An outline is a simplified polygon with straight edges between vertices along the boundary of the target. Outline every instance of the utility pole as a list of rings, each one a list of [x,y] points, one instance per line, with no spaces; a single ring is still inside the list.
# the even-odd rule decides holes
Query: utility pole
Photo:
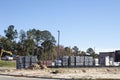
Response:
[[[60,40],[60,31],[58,29],[58,49],[57,58],[59,58],[60,54],[60,48],[59,44]]]

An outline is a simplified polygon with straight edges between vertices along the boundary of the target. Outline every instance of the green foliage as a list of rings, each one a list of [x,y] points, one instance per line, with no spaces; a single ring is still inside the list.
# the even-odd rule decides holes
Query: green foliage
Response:
[[[25,52],[29,53],[26,55],[33,55],[34,54],[34,50],[35,44],[33,40],[27,39],[26,41],[25,39],[24,45],[23,43]]]
[[[41,36],[42,42],[47,41],[45,40],[50,40],[52,42],[56,42],[54,36],[52,36],[50,32],[46,30],[41,32]]]
[[[99,56],[99,54],[95,53],[93,57],[96,58],[100,57]]]
[[[88,48],[87,50],[87,54],[88,53],[95,58],[98,58],[98,54],[96,54],[94,50],[92,48]]]
[[[43,47],[44,55],[47,55],[48,56],[47,59],[51,59],[53,54],[51,56],[50,53],[54,53],[53,52],[55,48],[54,49],[55,45],[51,40],[46,40],[40,45]]]
[[[95,54],[95,52],[92,48],[88,48],[86,52],[90,54],[91,55]]]
[[[7,38],[2,36],[0,39],[0,43],[1,43],[3,49],[10,50],[11,50],[11,44],[12,44],[11,40],[7,39]]]
[[[34,40],[35,43],[38,47],[38,43],[41,41],[41,31],[39,30],[33,29],[29,29],[31,30],[27,31],[27,38],[30,39]]]
[[[14,61],[4,61],[0,60],[0,67],[16,67],[16,62]]]
[[[72,55],[72,51],[69,47],[65,47],[64,50],[64,55],[68,55],[68,56]]]
[[[17,38],[18,32],[17,34],[17,30],[14,30],[14,26],[12,25],[10,25],[7,30],[4,30],[6,37],[10,40],[15,40],[13,39]]]
[[[4,30],[5,34],[6,37],[2,36],[0,36],[0,43],[2,43],[4,49],[7,50],[12,51],[14,54],[23,56],[30,55],[37,55],[39,59],[51,59],[55,57],[56,55],[56,49],[55,42],[56,42],[54,37],[50,32],[46,30],[42,31],[37,29],[31,29],[25,32],[24,30],[20,30],[19,37],[20,38],[16,40],[19,42],[16,42],[15,40],[18,36],[18,35],[17,31],[13,25],[11,25],[7,28],[9,29]]]
[[[80,55],[85,56],[86,54],[86,52],[82,51],[81,51]]]
[[[26,38],[26,34],[24,30],[20,30],[20,34],[19,38],[21,42],[22,44]]]
[[[5,34],[6,37],[2,36],[0,36],[0,43],[2,43],[4,49],[7,50],[12,51],[13,54],[18,55],[24,56],[29,55],[37,55],[38,59],[43,60],[51,60],[56,59],[58,55],[57,54],[59,50],[59,53],[60,51],[59,56],[64,56],[64,55],[69,56],[76,55],[74,56],[82,55],[86,55],[86,52],[82,51],[81,52],[77,46],[74,46],[73,48],[61,46],[59,44],[59,48],[55,45],[56,41],[54,36],[47,30],[42,31],[38,29],[31,29],[27,31],[22,30],[21,29],[19,33],[19,37],[16,41],[15,39],[18,37],[18,33],[17,31],[13,25],[10,25],[7,30],[4,30]],[[87,53],[88,53],[96,58],[97,56],[98,58],[98,56],[92,48],[88,48],[90,49],[87,49]]]
[[[74,55],[78,55],[79,52],[79,48],[76,46],[75,46],[72,48],[74,52],[73,51]]]

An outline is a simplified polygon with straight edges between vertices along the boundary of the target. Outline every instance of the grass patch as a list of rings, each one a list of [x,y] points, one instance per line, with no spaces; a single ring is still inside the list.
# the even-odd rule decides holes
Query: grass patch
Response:
[[[16,67],[16,61],[6,61],[0,60],[0,67]]]

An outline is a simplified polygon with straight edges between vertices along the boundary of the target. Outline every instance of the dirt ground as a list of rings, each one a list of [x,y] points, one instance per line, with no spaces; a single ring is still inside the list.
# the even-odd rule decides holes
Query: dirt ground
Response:
[[[105,67],[101,68],[49,68],[42,70],[24,70],[8,69],[0,69],[0,74],[3,75],[19,76],[30,77],[35,77],[42,78],[40,77],[51,78],[60,78],[64,79],[62,78],[67,79],[120,79],[120,67]]]

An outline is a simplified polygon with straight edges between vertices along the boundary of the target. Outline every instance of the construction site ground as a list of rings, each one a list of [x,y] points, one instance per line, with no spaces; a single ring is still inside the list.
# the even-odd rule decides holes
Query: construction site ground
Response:
[[[105,79],[104,80],[106,79],[111,80],[109,79],[114,80],[120,80],[120,67],[92,67],[94,68],[90,67],[92,68],[54,68],[40,69],[34,70],[28,69],[24,69],[18,70],[14,68],[0,68],[0,75],[11,76],[22,77],[41,78],[56,79],[90,79],[101,80]]]

